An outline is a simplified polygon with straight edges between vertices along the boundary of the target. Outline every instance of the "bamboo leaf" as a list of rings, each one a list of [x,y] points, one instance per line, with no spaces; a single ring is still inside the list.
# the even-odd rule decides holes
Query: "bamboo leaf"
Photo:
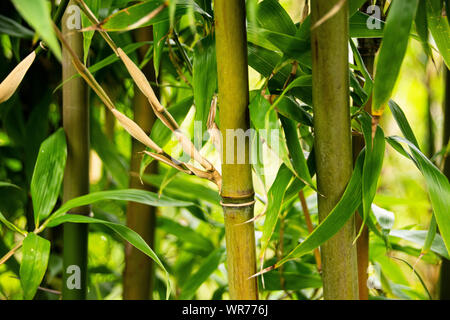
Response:
[[[158,228],[166,232],[175,236],[183,243],[188,243],[194,246],[198,249],[203,252],[210,253],[214,248],[213,243],[207,238],[202,235],[191,228],[180,224],[170,219],[163,217],[158,217]]]
[[[442,173],[414,144],[407,140],[400,137],[393,137],[388,137],[388,142],[393,141],[407,144],[411,150],[412,156],[416,165],[424,176],[427,186],[430,199],[433,209],[434,215],[443,239],[448,249],[450,245],[450,217],[447,212],[450,212],[450,184],[447,178]]]
[[[293,167],[296,172],[298,177],[308,185],[314,189],[315,187],[308,169],[307,163],[303,151],[302,147],[301,147],[296,125],[293,121],[282,116],[280,116],[281,123],[285,134],[287,147],[291,158],[291,162]]]
[[[410,241],[422,247],[424,246],[427,237],[428,231],[424,230],[391,230],[388,236],[400,238],[405,240]],[[435,253],[447,259],[450,259],[449,255],[443,240],[439,234],[437,234],[432,242],[430,249]]]
[[[277,100],[277,104],[276,108],[279,114],[283,115],[283,116],[299,123],[306,126],[311,127],[313,126],[313,118],[310,113],[307,112],[304,107],[299,104],[293,99],[289,97],[284,97]]]
[[[444,15],[441,5],[442,1],[438,0],[426,0],[428,21],[429,28],[439,50],[448,68],[450,68],[450,31],[449,22]]]
[[[161,59],[166,40],[168,33],[169,33],[170,25],[169,21],[164,21],[153,25],[153,39],[154,43],[153,50],[153,61],[156,79],[158,79],[160,67]]]
[[[349,33],[351,38],[382,38],[384,33],[385,25],[386,23],[383,21],[370,16],[364,13],[358,11],[350,18],[349,25]],[[374,20],[374,22],[380,25],[380,28],[368,28],[367,23],[369,18]]]
[[[295,35],[297,29],[291,19],[289,15],[283,8],[280,3],[276,0],[265,0],[258,4],[257,13],[257,20],[260,25],[264,28],[269,30],[278,32],[284,34],[291,35]]]
[[[5,34],[9,35],[13,37],[26,38],[32,38],[34,34],[31,30],[23,26],[19,23],[14,20],[7,17],[3,15],[0,15],[0,34]]]
[[[136,4],[116,12],[101,22],[96,28],[105,31],[121,31],[130,30],[155,24],[162,22],[169,21],[170,17],[170,11],[165,1],[161,0],[151,0]],[[186,13],[188,10],[192,9],[206,17],[210,18],[210,16],[204,11],[192,0],[177,0],[173,14],[174,18],[179,17]]]
[[[279,217],[284,196],[288,186],[293,177],[292,173],[283,163],[278,172],[274,182],[269,190],[267,197],[267,206],[263,228],[263,233],[261,239],[261,256],[263,256],[268,245],[271,237],[274,231]]]
[[[202,130],[196,130],[196,133],[202,135],[205,130],[212,99],[217,89],[217,68],[215,44],[215,40],[212,36],[208,36],[197,42],[194,52],[193,81],[193,85],[194,99],[196,111],[195,116],[195,121],[200,121]],[[202,143],[203,139],[203,136],[197,136],[195,141]]]
[[[60,129],[44,141],[41,145],[34,170],[31,182],[31,192],[34,214],[35,224],[39,226],[39,222],[49,216],[55,205],[58,198],[63,179],[66,160],[67,156],[66,141],[64,130]]]
[[[118,234],[118,235],[148,256],[150,258],[165,272],[166,276],[166,280],[167,288],[166,297],[169,298],[170,289],[170,285],[167,271],[158,257],[141,236],[137,233],[127,227],[123,225],[110,222],[82,215],[74,214],[66,214],[53,219],[51,221],[48,225],[48,227],[54,227],[66,222],[75,223],[88,223],[101,224],[109,228]]]
[[[447,248],[450,244],[450,217],[447,212],[450,212],[450,184],[447,178],[421,151],[418,146],[417,140],[402,110],[395,102],[391,100],[389,106],[397,123],[406,139],[406,140],[399,137],[389,137],[388,142],[392,145],[392,141],[397,144],[397,150],[400,143],[405,143],[410,147],[411,155],[405,152],[401,152],[402,155],[406,155],[414,162],[425,178],[435,218],[438,225]]]
[[[188,278],[181,289],[180,300],[188,300],[193,298],[197,290],[210,276],[212,274],[216,271],[224,256],[225,250],[224,248],[217,248],[206,258],[195,273]]]
[[[418,0],[397,0],[392,3],[387,19],[384,34],[376,67],[376,72],[374,85],[373,108],[374,113],[381,114],[385,104],[387,103],[390,97],[397,79],[406,51],[408,43],[410,31],[418,5]]]
[[[20,280],[24,295],[24,299],[31,300],[34,296],[45,274],[47,268],[50,252],[50,242],[47,240],[38,236],[34,233],[29,233],[23,242],[23,248],[22,252],[23,256],[19,274],[20,274]]]
[[[335,207],[329,214],[314,230],[309,236],[281,260],[276,263],[275,267],[279,267],[288,261],[298,258],[313,250],[336,234],[354,213],[362,202],[362,174],[364,159],[364,150],[358,158],[351,178],[341,199]]]
[[[276,112],[267,100],[258,92],[253,92],[253,97],[250,98],[251,102],[249,106],[250,114],[250,119],[254,126],[261,136],[261,137],[267,144],[270,149],[274,151],[279,158],[296,176],[297,174],[293,167],[290,159],[286,141],[283,136],[281,125]]]
[[[30,26],[32,26],[34,29],[45,42],[54,53],[58,60],[61,60],[61,49],[59,45],[52,26],[53,22],[52,22],[49,10],[48,2],[45,0],[35,0],[31,1],[27,0],[11,0],[16,8],[17,10]]]
[[[121,190],[101,191],[92,193],[72,199],[66,202],[57,210],[50,217],[47,221],[50,222],[63,215],[73,208],[88,205],[100,201],[107,200],[130,201],[145,204],[150,206],[165,207],[184,207],[194,205],[190,202],[177,200],[163,195],[159,196],[155,193],[147,191],[135,189],[123,189]]]
[[[429,31],[427,17],[427,9],[426,0],[419,0],[418,10],[417,11],[415,21],[416,30],[421,42],[425,52],[430,58],[432,55],[431,49],[429,45]]]
[[[25,235],[27,234],[26,231],[23,230],[18,227],[6,219],[6,218],[0,211],[0,222],[2,222],[8,228],[12,231],[15,232],[19,233],[23,235]]]
[[[86,64],[92,39],[94,35],[95,31],[87,31],[83,32],[83,54],[84,52],[83,60],[84,64]],[[100,8],[100,4],[101,0],[84,0],[84,1],[87,6],[95,16],[98,16],[98,12]],[[83,11],[82,10],[81,19],[82,27],[85,28],[89,26],[90,25],[90,21]]]
[[[357,237],[358,238],[363,230],[363,226],[369,217],[371,206],[377,190],[377,186],[383,162],[385,149],[385,137],[382,129],[378,126],[377,126],[374,139],[372,141],[372,119],[367,113],[363,113],[360,118],[362,125],[366,148],[363,170],[362,181],[362,191],[363,223]]]
[[[311,274],[310,275],[306,274],[306,275],[299,272],[285,271],[281,273],[276,271],[272,271],[264,275],[264,290],[271,291],[276,291],[291,290],[295,291],[303,289],[314,288],[321,288],[323,284],[320,276]],[[284,286],[280,285],[284,282]]]

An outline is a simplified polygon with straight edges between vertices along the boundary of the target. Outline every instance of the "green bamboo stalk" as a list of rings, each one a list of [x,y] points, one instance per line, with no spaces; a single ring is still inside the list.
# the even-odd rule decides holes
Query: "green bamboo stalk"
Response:
[[[73,198],[89,193],[89,118],[87,92],[87,87],[82,78],[76,78],[64,84],[62,89],[63,95],[63,125],[66,135],[68,152],[63,187],[63,201],[65,202]],[[65,223],[64,227],[63,270],[63,286],[62,293],[63,299],[69,300],[76,299],[86,299],[87,287],[87,246],[88,228],[87,224],[77,224]],[[82,34],[76,30],[68,30],[66,22],[68,17],[65,13],[62,20],[62,29],[67,42],[80,59],[83,57],[83,39]],[[72,64],[70,54],[63,48],[63,58],[62,65],[63,81],[78,73]],[[90,206],[86,206],[73,209],[69,213],[84,214],[90,214]],[[69,5],[74,4],[72,0]]]
[[[314,126],[318,190],[320,194],[318,198],[319,218],[322,222],[340,199],[352,174],[352,152],[349,99],[348,42],[349,37],[348,28],[348,2],[337,0],[316,0],[311,2],[312,8],[312,39]],[[358,299],[358,276],[356,254],[356,247],[352,245],[355,235],[355,228],[354,219],[351,220],[332,238],[325,243],[321,248],[323,267],[323,276],[324,298],[330,300],[343,299],[347,300]],[[336,9],[339,8],[333,15],[325,16]]]
[[[446,83],[445,95],[444,110],[445,119],[444,120],[444,130],[443,143],[445,148],[448,145],[450,137],[450,71],[446,68],[446,75],[445,79]],[[440,274],[439,291],[440,300],[450,300],[450,260],[443,258]],[[450,178],[450,164],[449,155],[447,155],[444,165],[444,173],[449,180]]]
[[[128,300],[143,300],[152,299],[153,277],[154,279],[153,263],[150,258],[127,242],[125,250],[125,268],[123,278],[123,299]],[[139,233],[148,244],[153,248],[156,219],[156,208],[133,202],[129,202],[127,209],[127,226]],[[147,98],[141,92],[137,86],[135,86],[135,94],[133,103],[134,107],[134,121],[149,135],[154,122],[156,118],[149,103]],[[151,186],[142,183],[139,176],[142,153],[145,149],[145,146],[137,140],[133,139],[130,166],[130,188],[155,191]],[[151,41],[153,32],[151,27],[136,30],[135,35],[136,41]],[[143,71],[151,82],[156,80],[155,71],[152,63],[148,63]],[[146,170],[146,174],[153,174],[157,172],[157,162],[154,160]],[[148,47],[141,47],[139,51],[140,61],[144,56]],[[154,93],[158,96],[158,91]]]
[[[246,131],[249,127],[248,102],[249,104],[248,87],[247,47],[245,19],[245,0],[215,0],[215,9],[216,50],[217,58],[220,117],[220,129],[223,137],[222,186],[221,193],[224,213],[226,236],[228,277],[230,298],[238,300],[253,300],[258,299],[257,283],[255,278],[248,278],[256,273],[256,257],[254,227],[253,223],[244,223],[253,217],[254,197],[251,168],[249,161],[249,143],[246,138],[245,150],[228,150],[227,145],[227,131],[239,129]],[[236,163],[238,151],[245,152],[245,162],[241,164]],[[234,163],[226,163],[227,156],[230,152],[234,152]]]

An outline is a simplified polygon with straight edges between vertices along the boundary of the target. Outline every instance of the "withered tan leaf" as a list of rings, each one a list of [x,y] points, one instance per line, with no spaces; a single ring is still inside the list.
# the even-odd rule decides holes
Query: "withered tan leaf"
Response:
[[[127,132],[137,140],[144,144],[146,146],[154,150],[158,153],[163,153],[163,151],[157,144],[153,142],[143,130],[133,121],[116,109],[111,109],[111,111],[119,122]]]
[[[159,112],[163,112],[164,108],[160,103],[155,94],[149,82],[143,72],[139,68],[126,54],[121,48],[117,49],[119,56],[125,65],[128,71],[136,84],[144,95],[148,98],[150,102],[153,106]]]
[[[0,103],[7,101],[14,93],[22,81],[26,73],[34,61],[36,56],[35,50],[33,51],[15,67],[7,77],[1,82],[0,87]]]

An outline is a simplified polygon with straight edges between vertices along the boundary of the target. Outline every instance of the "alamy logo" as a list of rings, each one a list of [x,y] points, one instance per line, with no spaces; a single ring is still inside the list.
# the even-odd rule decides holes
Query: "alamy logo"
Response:
[[[370,5],[367,9],[366,13],[371,16],[367,19],[366,25],[369,30],[372,30],[377,29],[377,30],[381,29],[381,9],[379,6],[375,5]]]
[[[70,265],[69,267],[68,265],[66,272],[66,273],[71,276],[68,276],[66,282],[66,287],[70,290],[77,289],[81,289],[81,271],[79,266],[75,265]]]
[[[81,28],[81,12],[79,7],[75,5],[71,5],[67,7],[66,12],[67,17],[66,22],[66,27],[70,30],[80,30]]]

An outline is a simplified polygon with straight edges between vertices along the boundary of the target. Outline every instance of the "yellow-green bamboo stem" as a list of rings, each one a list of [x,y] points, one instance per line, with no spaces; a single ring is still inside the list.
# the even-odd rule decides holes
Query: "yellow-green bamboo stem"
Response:
[[[352,174],[352,152],[349,99],[348,42],[349,37],[348,28],[348,2],[337,0],[315,0],[311,2],[312,18],[312,39],[314,124],[316,161],[318,189],[321,194],[318,198],[319,219],[323,221],[340,199]],[[322,245],[321,249],[323,268],[323,276],[324,298],[329,300],[342,299],[358,299],[358,276],[356,254],[356,246],[352,245],[355,235],[354,219],[351,220],[332,238]],[[329,15],[330,11],[343,4],[333,15]]]
[[[440,300],[450,300],[450,260],[443,258],[441,267],[440,276],[439,290]],[[446,87],[445,94],[444,111],[445,115],[444,126],[444,135],[443,140],[444,148],[447,146],[450,140],[450,71],[446,68]],[[449,180],[450,178],[450,155],[447,155],[444,165],[444,173]]]
[[[221,191],[222,201],[224,205],[224,213],[226,234],[227,262],[230,298],[239,300],[244,299],[250,300],[258,299],[257,283],[255,278],[248,278],[256,273],[256,258],[254,228],[253,223],[242,224],[253,217],[253,207],[254,193],[253,189],[251,167],[249,163],[249,144],[246,140],[245,150],[231,150],[227,150],[227,131],[239,129],[246,131],[249,127],[248,102],[248,76],[245,16],[245,0],[215,0],[215,9],[216,50],[217,58],[220,119],[220,128],[223,138],[222,177],[223,181]],[[237,156],[238,152],[245,152],[245,163],[237,164]],[[234,163],[227,163],[227,156],[229,152],[234,152]]]
[[[138,249],[127,243],[125,249],[125,268],[123,278],[123,299],[128,300],[143,300],[152,299],[153,276],[154,277],[152,260]],[[127,209],[127,226],[139,233],[148,244],[153,248],[156,218],[156,209],[157,208],[129,201]],[[137,86],[135,86],[135,94],[133,102],[134,108],[134,121],[149,135],[153,124],[156,118],[149,103],[147,98],[141,92]],[[142,152],[146,147],[138,141],[133,139],[130,166],[130,188],[141,189],[151,191],[156,191],[150,186],[142,183],[139,177],[140,167],[142,156]],[[152,28],[140,28],[135,33],[136,41],[152,41]],[[155,74],[152,63],[148,63],[143,71],[150,81],[155,81]],[[154,160],[146,170],[147,174],[155,173],[157,169],[157,162]],[[140,47],[139,55],[142,59],[149,47]]]
[[[73,198],[89,193],[89,118],[87,92],[87,87],[80,77],[65,83],[62,90],[63,98],[63,126],[66,134],[68,155],[66,164],[63,187],[63,201],[65,202]],[[63,299],[85,299],[87,291],[87,239],[88,231],[87,224],[79,224],[65,223],[64,228],[63,267],[63,286],[62,293]],[[83,34],[75,30],[68,30],[66,21],[69,17],[66,12],[63,17],[62,22],[63,33],[69,45],[79,58],[83,57]],[[63,81],[78,73],[72,64],[70,54],[63,48],[63,59],[62,63]],[[90,210],[89,206],[71,209],[70,213],[83,214],[89,214]],[[76,285],[78,279],[80,286]],[[69,5],[73,4],[72,0]]]

